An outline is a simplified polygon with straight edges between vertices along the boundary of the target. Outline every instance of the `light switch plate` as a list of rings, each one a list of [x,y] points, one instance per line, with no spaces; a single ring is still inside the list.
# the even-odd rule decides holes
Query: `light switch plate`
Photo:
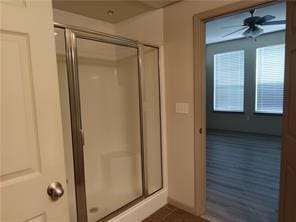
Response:
[[[176,113],[184,114],[188,114],[189,110],[188,107],[188,103],[176,103]]]

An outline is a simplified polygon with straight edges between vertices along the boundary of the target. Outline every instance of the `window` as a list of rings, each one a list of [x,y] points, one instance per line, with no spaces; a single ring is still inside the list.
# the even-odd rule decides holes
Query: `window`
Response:
[[[257,48],[256,71],[256,88],[255,111],[258,113],[267,113],[282,114],[283,110],[283,102],[284,82],[285,44],[278,45],[265,47]]]
[[[240,50],[241,51],[235,51],[224,53],[214,55],[214,111],[235,112],[244,112],[244,51]]]

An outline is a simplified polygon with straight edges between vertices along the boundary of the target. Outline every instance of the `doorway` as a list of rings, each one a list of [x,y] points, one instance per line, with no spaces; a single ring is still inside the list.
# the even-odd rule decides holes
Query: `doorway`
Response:
[[[223,27],[216,30],[214,38],[205,46],[206,56],[205,61],[198,61],[206,65],[205,76],[197,76],[198,80],[206,85],[202,90],[198,89],[197,94],[205,92],[206,96],[201,103],[207,105],[207,109],[202,111],[204,120],[197,120],[196,127],[208,129],[198,137],[204,142],[206,160],[204,164],[206,171],[206,196],[204,200],[207,217],[214,221],[277,221],[278,212],[280,172],[282,119],[283,105],[285,53],[285,32],[283,28],[274,31],[257,34],[253,36],[241,36],[249,27],[244,27],[244,19],[254,16],[254,12],[259,18],[260,10],[265,13],[272,8],[278,8],[285,16],[285,3],[281,5],[262,5],[245,9],[236,13],[228,14],[206,21],[205,32],[207,33],[210,22],[216,29],[219,19]],[[235,20],[241,14],[246,16],[237,27],[232,27]],[[282,25],[285,19],[277,15],[273,25]],[[239,33],[240,37],[231,39],[225,38]],[[208,41],[208,36],[205,36],[202,42]],[[220,37],[221,29],[224,34]],[[202,141],[197,144],[203,146]],[[200,187],[205,186],[205,182]],[[204,16],[200,15],[199,19]]]

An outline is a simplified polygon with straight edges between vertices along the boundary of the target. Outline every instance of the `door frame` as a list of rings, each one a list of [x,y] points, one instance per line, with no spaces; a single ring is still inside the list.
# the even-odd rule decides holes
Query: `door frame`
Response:
[[[59,23],[54,23],[54,28],[59,28],[64,30],[65,36],[65,48],[67,71],[70,110],[71,132],[74,171],[75,191],[75,197],[77,217],[78,222],[87,222],[87,208],[85,183],[84,160],[84,136],[81,115],[80,95],[77,50],[77,38],[131,48],[137,49],[138,84],[139,100],[140,136],[141,146],[141,174],[142,194],[135,199],[129,202],[100,219],[97,221],[106,221],[116,216],[161,190],[164,188],[163,157],[163,149],[162,136],[160,141],[161,169],[161,187],[152,193],[149,193],[148,186],[148,172],[147,149],[144,142],[144,128],[143,95],[143,50],[145,46],[157,49],[158,57],[158,73],[159,99],[160,136],[162,133],[161,99],[160,72],[160,47],[153,44],[143,43],[135,40],[83,28]]]
[[[193,54],[194,62],[194,133],[194,156],[195,172],[194,179],[195,187],[194,185],[195,193],[195,214],[200,215],[204,214],[206,210],[206,68],[206,52],[205,45],[206,47],[205,36],[206,32],[205,27],[206,22],[214,18],[222,17],[229,14],[238,13],[251,9],[279,3],[278,1],[268,0],[259,0],[257,1],[243,1],[231,4],[218,8],[197,14],[193,18],[193,34],[194,56]]]

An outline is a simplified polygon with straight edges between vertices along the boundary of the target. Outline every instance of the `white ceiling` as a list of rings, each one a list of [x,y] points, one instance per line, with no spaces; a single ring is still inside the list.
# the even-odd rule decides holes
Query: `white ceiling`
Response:
[[[209,44],[236,39],[243,38],[242,33],[244,32],[241,31],[226,37],[222,37],[240,28],[239,27],[227,28],[222,28],[228,26],[242,25],[244,19],[250,16],[250,12],[244,12],[242,13],[234,14],[220,18],[215,19],[206,23],[206,43]],[[285,3],[276,4],[256,9],[254,16],[263,16],[268,14],[277,17],[271,21],[282,20],[286,20],[286,7]],[[262,26],[264,33],[268,33],[283,30],[285,30],[285,25],[271,25],[269,26]]]
[[[181,0],[53,0],[53,7],[62,10],[101,20],[112,23],[116,23],[135,16],[139,14],[144,13],[151,10],[161,8],[180,1]],[[112,16],[108,15],[109,9],[115,13]]]

